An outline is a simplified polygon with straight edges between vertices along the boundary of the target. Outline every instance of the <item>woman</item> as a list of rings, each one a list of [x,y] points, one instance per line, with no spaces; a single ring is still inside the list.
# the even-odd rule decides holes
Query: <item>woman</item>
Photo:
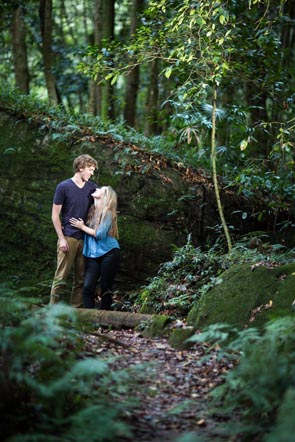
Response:
[[[120,250],[119,244],[116,238],[118,237],[117,216],[117,196],[114,190],[109,186],[105,186],[96,189],[92,196],[94,199],[94,203],[90,208],[87,221],[85,225],[82,219],[70,218],[71,225],[85,232],[83,254],[86,258],[85,273],[83,291],[83,306],[86,308],[95,308],[95,303],[96,286],[99,278],[101,287],[101,309],[106,310],[111,310],[112,300],[112,288],[115,276],[119,268]]]

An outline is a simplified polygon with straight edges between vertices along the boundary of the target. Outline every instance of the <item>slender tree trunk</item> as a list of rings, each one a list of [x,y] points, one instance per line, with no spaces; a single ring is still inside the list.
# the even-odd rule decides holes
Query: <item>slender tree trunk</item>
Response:
[[[135,126],[136,118],[136,104],[139,87],[140,69],[138,64],[126,78],[125,106],[124,111],[124,119],[128,126]],[[140,12],[142,12],[144,4],[144,0],[134,0],[132,9],[131,18],[130,35],[134,34],[139,23],[139,16]]]
[[[100,113],[100,102],[101,104],[100,95],[100,89],[99,85],[96,84],[95,80],[90,79],[89,82],[89,93],[88,108],[88,112],[93,115],[99,115]]]
[[[156,134],[159,132],[158,115],[158,100],[159,96],[158,75],[159,75],[158,70],[158,64],[159,62],[157,58],[150,64],[150,85],[148,89],[148,94],[146,108],[146,113],[147,115],[145,129],[145,134],[150,135]]]
[[[29,94],[30,80],[27,55],[26,34],[25,24],[23,15],[22,10],[19,5],[13,12],[12,24],[11,28],[13,48],[13,61],[14,65],[15,79],[16,87],[20,89],[24,94]]]
[[[263,122],[268,122],[269,118],[267,114],[267,106],[266,104],[268,96],[267,92],[258,92],[257,86],[251,82],[248,82],[246,89],[246,97],[248,106],[251,108],[251,123],[253,128],[255,128],[255,148],[253,145],[253,150],[252,154],[258,157],[267,157],[270,148],[271,148],[270,144],[271,140],[269,134],[261,124]],[[251,143],[254,145],[254,142]]]
[[[284,13],[285,17],[289,17],[289,20],[282,21],[282,27],[281,36],[282,46],[287,53],[283,60],[283,65],[285,66],[294,63],[294,59],[295,53],[294,55],[295,37],[294,27],[295,13],[295,4],[293,0],[287,0],[284,6]]]
[[[78,46],[78,43],[75,31],[73,27],[71,25],[70,18],[69,20],[67,9],[67,2],[64,0],[60,0],[60,4],[61,22],[64,21],[66,24],[67,31],[67,35],[71,35],[70,36],[75,45]],[[62,25],[61,28],[62,30]]]
[[[294,26],[295,20],[295,4],[293,0],[287,0],[284,4],[283,8],[283,12],[284,16],[290,18],[287,20],[282,20],[281,29],[281,40],[282,44],[283,56],[281,62],[284,69],[289,71],[289,72],[293,70],[295,55],[295,30]],[[282,107],[287,110],[289,104],[285,101],[284,96],[283,101],[277,100],[273,103],[274,112],[273,113],[273,121],[279,121]]]
[[[116,0],[102,0],[103,8],[103,20],[102,27],[103,33],[102,38],[108,40],[112,40],[114,37],[114,30],[115,10],[114,5]],[[102,118],[114,120],[115,116],[114,99],[114,88],[110,81],[105,81],[102,86],[101,113]]]
[[[97,81],[91,79],[89,82],[89,91],[88,112],[94,115],[101,115],[101,86],[102,85],[98,84],[100,79],[98,77]],[[93,41],[90,43],[96,45],[101,49],[102,33],[103,9],[102,0],[95,0],[94,5],[94,34]]]
[[[54,104],[57,104],[61,102],[57,89],[56,84],[55,78],[52,71],[53,65],[52,40],[52,0],[40,0],[39,9],[40,20],[42,40],[42,48],[45,78],[49,101]]]
[[[216,164],[216,112],[217,92],[216,87],[214,87],[213,98],[212,121],[211,149],[211,157],[214,187],[216,198],[219,214],[225,235],[227,241],[228,251],[231,251],[232,245],[231,238],[229,232],[224,215],[223,209],[220,197],[219,187],[218,182]]]
[[[114,119],[114,89],[109,80],[99,85],[100,77],[95,80],[91,80],[89,84],[89,96],[88,111],[95,115],[100,115],[104,119]],[[103,39],[109,40],[114,38],[114,16],[115,18],[114,0],[95,0],[94,9],[94,44],[100,48],[102,48],[102,43]]]

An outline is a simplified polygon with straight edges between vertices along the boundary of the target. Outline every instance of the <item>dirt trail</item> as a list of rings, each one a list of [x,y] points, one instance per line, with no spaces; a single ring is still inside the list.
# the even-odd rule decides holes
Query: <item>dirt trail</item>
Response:
[[[133,442],[156,442],[175,441],[183,434],[187,432],[203,432],[213,434],[216,422],[207,415],[207,395],[212,388],[222,382],[222,375],[230,369],[231,365],[224,361],[217,361],[218,349],[211,351],[209,358],[205,361],[201,359],[205,354],[205,347],[197,343],[188,350],[179,351],[171,348],[165,338],[149,339],[145,338],[133,330],[117,330],[107,331],[99,330],[105,337],[103,347],[96,336],[87,336],[87,343],[93,350],[98,345],[95,352],[122,356],[112,365],[117,369],[129,367],[134,367],[144,364],[144,388],[136,393],[140,401],[130,417],[130,421],[135,428]]]

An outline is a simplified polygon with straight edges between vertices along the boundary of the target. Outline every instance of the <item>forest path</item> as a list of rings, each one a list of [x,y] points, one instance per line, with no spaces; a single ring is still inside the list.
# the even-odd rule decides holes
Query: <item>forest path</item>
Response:
[[[90,352],[106,356],[119,356],[111,366],[115,369],[142,367],[144,379],[134,394],[139,399],[139,403],[128,418],[134,429],[134,434],[132,438],[121,439],[122,441],[143,442],[156,442],[177,441],[181,435],[187,432],[205,432],[213,437],[216,424],[213,418],[208,416],[207,409],[207,395],[212,388],[222,382],[222,376],[233,366],[227,361],[218,359],[218,348],[211,350],[208,358],[201,360],[205,353],[206,345],[196,344],[189,349],[180,351],[172,348],[165,338],[156,338],[150,339],[143,337],[140,333],[130,329],[126,330],[110,330],[100,329],[98,335],[103,335],[103,342],[95,335],[86,335],[86,344]]]

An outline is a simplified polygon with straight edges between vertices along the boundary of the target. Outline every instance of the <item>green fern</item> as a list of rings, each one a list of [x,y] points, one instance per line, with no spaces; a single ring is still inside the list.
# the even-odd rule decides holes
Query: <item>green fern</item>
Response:
[[[262,440],[266,442],[282,441],[291,442],[294,435],[294,402],[295,380],[294,376],[295,368],[295,317],[288,316],[267,322],[263,334],[253,327],[239,332],[223,324],[211,326],[201,334],[191,338],[190,341],[205,342],[211,341],[212,345],[221,344],[220,356],[224,358],[230,357],[236,359],[236,367],[228,372],[223,383],[211,391],[210,412],[221,415],[224,420],[228,416],[228,422],[224,423],[221,431],[229,437],[239,435],[239,441]],[[283,438],[275,439],[284,426]],[[238,419],[233,423],[233,415]],[[270,433],[267,437],[263,439],[264,435]]]
[[[131,435],[131,429],[124,421],[124,417],[135,404],[131,394],[135,387],[138,391],[140,379],[139,369],[131,371],[127,369],[114,371],[110,369],[110,361],[92,357],[85,357],[83,336],[80,332],[75,310],[67,305],[59,304],[32,311],[24,301],[20,304],[12,299],[6,303],[10,305],[9,311],[21,307],[30,313],[17,324],[1,327],[0,332],[0,394],[1,398],[0,409],[0,431],[4,440],[17,442],[26,440],[39,442],[46,441],[59,441],[78,442],[88,440],[93,442],[118,441],[123,433]]]

